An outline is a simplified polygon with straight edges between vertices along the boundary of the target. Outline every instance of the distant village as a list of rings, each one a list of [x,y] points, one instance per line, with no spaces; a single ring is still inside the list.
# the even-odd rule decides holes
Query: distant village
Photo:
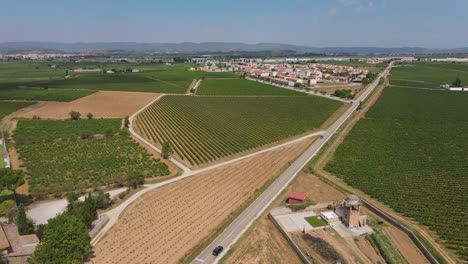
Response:
[[[217,63],[206,61],[203,65],[196,69],[209,72],[238,72],[243,73],[245,77],[260,79],[270,82],[291,87],[312,86],[324,82],[339,83],[362,82],[368,77],[369,71],[365,69],[361,69],[353,67],[319,63],[307,63],[299,64],[286,62],[278,63],[269,63],[253,61],[245,62],[230,61],[222,63]]]

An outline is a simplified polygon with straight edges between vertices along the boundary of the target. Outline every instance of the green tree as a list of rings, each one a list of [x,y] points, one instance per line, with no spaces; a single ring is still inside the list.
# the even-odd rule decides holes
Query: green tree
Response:
[[[164,159],[168,159],[172,153],[172,149],[170,143],[168,142],[164,142],[162,145],[162,155]]]
[[[3,168],[1,169],[0,170],[0,186],[6,189],[13,191],[19,186],[23,184],[24,184],[23,173],[24,172],[20,170],[16,170],[8,168]]]
[[[462,85],[461,80],[458,76],[452,83],[452,87],[461,87]]]
[[[84,259],[91,251],[90,238],[86,226],[77,217],[64,213],[49,220],[47,225],[44,227],[42,240],[31,257],[27,262],[34,264],[44,263],[55,264],[70,263],[75,264],[82,263]]]
[[[20,204],[19,208],[18,206],[18,214],[16,218],[16,222],[19,234],[22,235],[33,234],[34,232],[34,227],[33,222],[29,219],[27,217],[25,211],[24,205],[23,204]]]
[[[132,172],[128,174],[127,178],[127,182],[128,186],[130,186],[134,188],[137,188],[138,186],[143,184],[145,179],[145,175],[143,173],[139,172]]]
[[[93,114],[92,113],[88,113],[87,115],[87,119],[91,120],[92,118],[93,120]]]
[[[81,113],[80,113],[76,111],[72,111],[70,112],[69,113],[70,119],[73,120],[79,120],[81,116]]]
[[[126,116],[124,122],[124,126],[127,128],[129,128],[130,124],[129,118],[130,117]]]
[[[87,227],[90,227],[93,221],[96,217],[96,202],[94,198],[91,194],[91,193],[85,197],[84,201],[77,200],[73,201],[67,205],[67,211],[69,214],[74,216],[81,220]]]

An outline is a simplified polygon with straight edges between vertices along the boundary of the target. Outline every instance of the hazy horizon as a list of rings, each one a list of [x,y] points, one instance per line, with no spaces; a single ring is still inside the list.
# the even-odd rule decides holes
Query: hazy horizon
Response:
[[[468,22],[468,17],[464,16],[464,10],[468,10],[468,2],[460,0],[441,1],[365,0],[302,0],[288,1],[284,0],[268,1],[263,0],[227,2],[208,0],[201,3],[184,0],[156,3],[152,1],[91,1],[69,2],[53,0],[27,3],[9,2],[3,4],[4,12],[0,18],[0,24],[9,26],[0,27],[0,42],[49,42],[72,43],[121,42],[153,43],[212,42],[235,42],[251,44],[262,43],[277,43],[316,47],[418,47],[443,49],[468,47],[468,35],[462,33]]]

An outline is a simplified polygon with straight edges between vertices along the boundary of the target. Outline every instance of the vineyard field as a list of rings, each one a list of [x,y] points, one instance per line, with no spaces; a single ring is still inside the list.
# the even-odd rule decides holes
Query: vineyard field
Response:
[[[369,118],[413,119],[422,120],[441,120],[468,121],[468,93],[458,92],[452,92],[444,90],[413,89],[402,87],[390,86],[385,89],[378,101],[365,115]]]
[[[340,107],[342,103],[318,97],[309,96],[295,97],[292,101],[290,97],[220,97],[198,96],[164,96],[136,117],[134,124],[135,129],[143,136],[160,146],[164,142],[169,142],[177,157],[189,164],[196,166],[220,159],[234,154],[243,152],[318,128]]]
[[[39,89],[17,88],[12,88],[8,89],[0,89],[0,100],[17,100],[40,101],[52,101],[69,102],[95,93],[95,91],[87,90],[75,90],[67,89],[69,90],[59,89]]]
[[[121,119],[93,119],[89,120],[85,119],[75,120],[56,120],[20,119],[14,132],[14,138],[16,142],[30,143],[33,142],[57,139],[78,138],[84,133],[88,133],[94,135],[99,134],[104,135],[108,130],[113,134],[119,132],[122,121]]]
[[[206,80],[202,81],[201,85],[197,90],[197,95],[211,95],[234,96],[240,96],[244,95],[253,96],[272,95],[285,96],[306,96],[305,93],[298,92],[270,85],[244,79],[214,79],[210,80]]]
[[[115,183],[123,183],[130,174],[142,173],[147,177],[168,175],[169,171],[167,165],[159,160],[154,158],[136,142],[126,135],[116,135],[110,138],[74,139],[54,141],[31,144],[17,144],[16,146],[28,176],[29,191],[34,195],[73,191]]]
[[[89,74],[77,77],[67,79],[55,80],[33,84],[31,86],[43,87],[67,89],[78,89],[101,90],[124,91],[157,92],[170,93],[183,93],[186,91],[191,80],[162,81],[152,79],[140,74],[130,73],[115,73],[113,74],[109,73],[107,74]]]
[[[363,119],[358,122],[337,150],[334,156],[325,169],[340,177],[347,183],[364,191],[375,198],[385,203],[404,215],[413,218],[437,233],[443,242],[466,260],[468,255],[468,247],[466,219],[466,210],[468,186],[468,119],[466,102],[468,95],[444,91],[391,87],[387,87],[380,98]]]
[[[447,84],[451,84],[456,77],[459,77],[465,85],[468,81],[468,63],[461,64],[425,62],[417,62],[419,63],[404,64],[392,69],[391,75],[389,75],[390,83],[391,85],[427,88],[439,88],[440,85]]]
[[[29,102],[5,102],[1,101],[0,104],[0,120],[5,116],[19,110],[20,109],[31,105],[35,103]]]

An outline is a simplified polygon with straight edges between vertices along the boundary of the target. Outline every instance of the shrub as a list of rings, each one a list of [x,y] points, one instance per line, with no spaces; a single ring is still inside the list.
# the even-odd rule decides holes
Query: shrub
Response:
[[[15,207],[15,202],[12,200],[4,200],[0,205],[0,215],[2,216],[6,216],[9,212],[11,209]]]
[[[79,120],[81,116],[81,113],[80,113],[76,111],[72,111],[70,112],[69,113],[70,119],[73,120]]]
[[[87,115],[87,119],[91,120],[92,118],[93,120],[93,114],[92,113],[88,113]]]
[[[7,200],[14,200],[14,192],[10,190],[2,190],[0,193],[0,202],[3,202]]]

